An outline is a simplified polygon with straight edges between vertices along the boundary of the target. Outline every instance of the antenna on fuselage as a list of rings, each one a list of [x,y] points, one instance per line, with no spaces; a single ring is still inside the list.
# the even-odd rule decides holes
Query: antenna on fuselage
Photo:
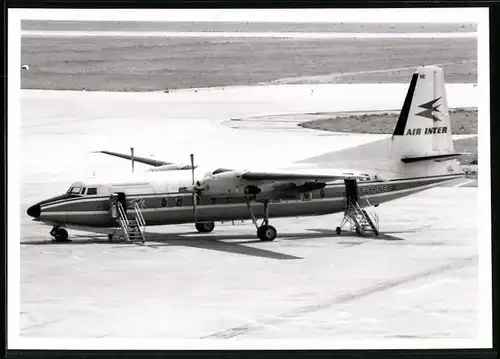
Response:
[[[134,148],[132,147],[130,148],[131,154],[131,158],[132,174],[134,171]]]

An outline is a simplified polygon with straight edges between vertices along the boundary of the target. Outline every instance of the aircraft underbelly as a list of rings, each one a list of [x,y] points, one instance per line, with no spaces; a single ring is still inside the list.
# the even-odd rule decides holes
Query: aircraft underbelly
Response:
[[[88,226],[101,228],[112,227],[116,227],[116,222],[108,216],[107,212],[103,213],[95,213],[82,215],[80,214],[73,215],[69,212],[66,216],[66,221],[62,222],[68,225],[81,226]]]
[[[301,201],[272,203],[269,207],[269,215],[271,218],[300,216],[311,216],[339,212],[343,210],[344,206],[343,198],[333,200]],[[247,206],[244,204],[224,204],[215,206],[197,206],[197,219],[199,222],[206,221],[215,221],[246,220],[251,219]],[[159,210],[144,215],[145,220],[148,225],[155,225],[185,223],[193,222],[193,212],[192,208],[188,207],[184,209],[168,210],[165,211]],[[262,218],[264,214],[263,204],[252,204],[252,209],[256,218]]]

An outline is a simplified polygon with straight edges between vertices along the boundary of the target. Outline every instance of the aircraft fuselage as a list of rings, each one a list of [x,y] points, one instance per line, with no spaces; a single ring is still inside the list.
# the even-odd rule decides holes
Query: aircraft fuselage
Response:
[[[36,220],[58,226],[116,227],[118,222],[109,215],[110,202],[109,196],[84,196],[80,197],[60,196],[52,200],[42,202],[38,204]],[[132,217],[135,203],[139,205],[147,226],[189,223],[194,223],[193,206],[193,195],[189,192],[175,192],[173,193],[147,193],[126,195],[127,214]],[[286,200],[270,201],[270,218],[322,215],[344,211],[345,205],[345,186],[342,181],[301,195],[297,198]],[[436,186],[443,182],[463,176],[462,174],[451,174],[447,175],[429,177],[396,179],[385,181],[372,181],[358,182],[359,193],[375,205],[409,195]],[[212,197],[200,196],[197,206],[197,222],[214,221],[249,220],[250,215],[243,196]],[[259,203],[252,202],[251,206],[256,217],[261,218],[264,214],[263,206]]]

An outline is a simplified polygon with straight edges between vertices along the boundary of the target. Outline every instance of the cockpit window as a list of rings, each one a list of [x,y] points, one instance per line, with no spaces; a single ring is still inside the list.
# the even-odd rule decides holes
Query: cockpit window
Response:
[[[97,188],[88,188],[87,191],[87,195],[97,195]]]
[[[68,191],[68,193],[73,194],[80,194],[80,193],[82,189],[82,187],[71,187]]]

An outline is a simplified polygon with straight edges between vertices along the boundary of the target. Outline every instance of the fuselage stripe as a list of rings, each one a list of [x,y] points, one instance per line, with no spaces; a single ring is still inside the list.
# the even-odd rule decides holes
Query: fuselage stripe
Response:
[[[272,212],[272,207],[277,206],[302,204],[300,205],[307,205],[307,203],[323,203],[326,205],[332,204],[338,202],[344,201],[344,194],[338,196],[320,199],[298,200],[291,200],[271,203],[270,207]],[[443,180],[443,181],[432,183],[417,187],[408,188],[380,193],[362,195],[364,197],[370,199],[377,198],[385,196],[389,197],[396,196],[406,193],[415,192],[434,187],[447,181]],[[69,211],[57,211],[45,213],[55,217],[64,216],[68,216],[72,217],[77,216],[88,216],[108,214],[108,210],[75,211],[67,210]],[[184,206],[168,207],[146,208],[140,210],[145,213],[158,212],[185,211],[192,211],[192,205],[186,205]],[[237,208],[246,207],[245,203],[226,203],[222,204],[208,204],[199,207],[202,211],[220,208]],[[251,203],[252,207],[260,205],[257,203]],[[448,179],[452,180],[453,178]]]
[[[362,181],[357,184],[361,188],[365,186],[390,183],[392,185],[404,183],[411,183],[436,180],[439,179],[439,183],[446,180],[445,178],[453,179],[464,176],[461,174],[454,174],[452,175],[445,175],[429,177],[395,179],[387,181]],[[58,200],[58,201],[42,204],[41,207],[44,210],[50,209],[58,206],[62,204],[71,203],[71,204],[104,201],[108,201],[110,196],[94,196],[92,197],[69,198]],[[164,197],[168,199],[172,197],[178,198],[182,198],[186,197],[191,198],[193,194],[184,192],[180,192],[174,193],[171,192],[167,193],[160,193],[138,194],[127,195],[127,199],[145,198],[143,199]],[[344,183],[338,183],[325,186],[325,190],[332,189],[344,189]]]

